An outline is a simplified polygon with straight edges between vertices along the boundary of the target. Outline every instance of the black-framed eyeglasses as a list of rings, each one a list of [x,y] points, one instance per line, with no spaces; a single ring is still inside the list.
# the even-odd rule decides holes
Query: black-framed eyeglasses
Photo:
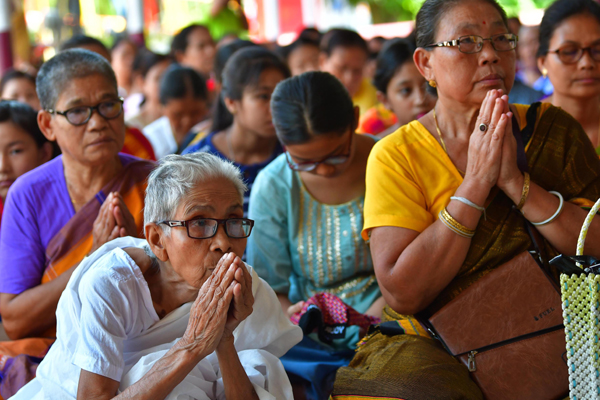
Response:
[[[600,42],[599,42],[583,48],[578,45],[574,44],[569,44],[561,47],[555,50],[550,51],[547,53],[553,53],[557,55],[561,62],[565,64],[573,64],[578,62],[583,56],[584,52],[588,51],[591,58],[596,61],[600,61]]]
[[[167,220],[158,222],[157,224],[165,224],[171,227],[186,227],[189,238],[200,239],[206,239],[214,237],[216,235],[219,225],[224,225],[225,231],[228,237],[233,238],[240,239],[249,237],[251,233],[254,224],[254,220],[243,218],[215,219],[210,218],[196,218],[185,221]]]
[[[77,106],[64,111],[59,111],[51,109],[46,110],[47,112],[64,116],[70,124],[77,126],[84,125],[90,120],[94,110],[95,110],[103,117],[108,120],[117,118],[123,111],[123,105],[124,99],[121,96],[117,99],[104,101],[94,106]]]
[[[495,50],[499,52],[509,51],[517,48],[518,36],[511,33],[505,33],[492,36],[489,38],[485,38],[475,35],[471,35],[459,37],[458,39],[431,44],[424,47],[458,47],[458,50],[463,53],[470,54],[477,53],[482,51],[484,42],[489,40]]]
[[[287,151],[285,151],[286,158],[288,165],[292,170],[305,172],[312,171],[317,168],[319,164],[336,165],[340,165],[344,163],[349,159],[352,149],[352,139],[354,135],[354,132],[351,132],[348,147],[348,151],[345,153],[340,155],[330,156],[318,161],[312,161],[297,163],[292,160],[291,157]]]

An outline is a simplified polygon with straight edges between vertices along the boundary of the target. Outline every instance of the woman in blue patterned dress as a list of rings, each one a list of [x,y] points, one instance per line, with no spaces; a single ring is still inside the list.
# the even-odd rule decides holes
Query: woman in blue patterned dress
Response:
[[[355,134],[359,113],[341,82],[331,75],[323,72],[309,72],[278,83],[271,100],[271,113],[278,137],[286,150],[258,175],[251,194],[249,216],[256,221],[254,234],[248,245],[248,261],[256,267],[258,274],[270,284],[277,293],[283,308],[290,316],[302,309],[303,303],[315,294],[324,292],[334,294],[358,312],[379,317],[384,304],[373,269],[369,247],[360,235],[363,223],[363,208],[367,159],[375,141],[371,136]],[[353,350],[359,338],[358,327],[348,327],[344,338],[336,339],[328,346],[311,335],[282,359],[288,372],[303,376],[307,382],[317,382],[310,394],[317,399],[327,395],[328,381],[339,366],[346,365],[349,360],[347,350]],[[310,361],[306,360],[308,348],[311,352]]]

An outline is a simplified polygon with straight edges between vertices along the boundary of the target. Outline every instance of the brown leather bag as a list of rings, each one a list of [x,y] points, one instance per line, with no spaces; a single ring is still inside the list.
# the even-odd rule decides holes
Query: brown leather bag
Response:
[[[468,367],[472,378],[478,385],[487,400],[506,399],[549,400],[563,398],[568,394],[568,370],[564,356],[566,349],[560,295],[558,289],[529,252],[524,252],[486,275],[433,315],[425,323],[436,337],[442,341],[448,351]]]

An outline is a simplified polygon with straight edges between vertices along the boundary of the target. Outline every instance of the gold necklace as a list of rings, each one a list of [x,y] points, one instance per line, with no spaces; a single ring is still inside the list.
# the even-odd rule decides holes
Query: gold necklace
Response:
[[[448,154],[447,148],[443,139],[443,137],[440,129],[438,123],[437,119],[436,114],[435,108],[433,108],[433,116],[435,123],[436,128],[438,135],[439,136],[441,145],[445,152]]]
[[[435,108],[433,108],[433,117],[434,119],[437,132],[440,139],[440,142],[443,149],[448,156],[449,158],[449,154],[440,129],[438,123],[436,115]],[[465,176],[465,172],[459,169],[454,165],[457,170],[463,177]]]

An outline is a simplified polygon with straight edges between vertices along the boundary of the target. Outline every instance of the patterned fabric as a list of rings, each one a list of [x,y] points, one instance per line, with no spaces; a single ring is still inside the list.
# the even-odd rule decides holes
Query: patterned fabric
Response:
[[[368,133],[366,134],[376,135],[390,128],[398,122],[396,115],[381,104],[379,104],[365,112],[361,117],[359,126],[357,131],[361,133]]]
[[[255,182],[251,196],[249,217],[256,221],[254,230],[249,239],[247,252],[249,262],[254,265],[259,275],[264,279],[279,293],[287,293],[291,302],[305,301],[318,293],[329,293],[335,295],[360,313],[364,313],[377,298],[381,296],[373,269],[369,246],[359,237],[363,221],[363,196],[344,204],[336,205],[323,204],[312,197],[303,184],[298,173],[290,169],[286,162],[285,155],[281,155],[259,174]]]
[[[366,331],[372,324],[376,324],[380,322],[379,318],[359,313],[336,296],[329,293],[321,293],[312,297],[306,301],[301,311],[297,312],[290,318],[292,322],[302,328],[305,335],[309,334],[316,331],[321,342],[331,344],[335,338],[341,338],[345,337],[346,327],[351,326],[357,326]]]
[[[341,368],[337,373],[333,399],[338,395],[378,395],[415,400],[435,398],[462,399],[482,399],[482,394],[469,378],[467,369],[448,354],[436,341],[412,335],[400,335],[389,337],[377,333],[362,346],[348,368]],[[572,117],[560,109],[553,107],[543,108],[535,105],[530,108],[526,106],[517,107],[520,118],[527,121],[527,127],[520,123],[531,180],[545,189],[559,192],[567,199],[579,205],[588,206],[600,197],[600,162],[583,128]],[[480,221],[465,261],[457,275],[426,310],[424,314],[434,313],[483,276],[520,253],[529,249],[532,245],[522,214],[514,210],[512,200],[496,189],[490,196],[487,207],[487,220]],[[381,151],[398,152],[392,141],[384,139],[377,146],[381,145],[379,152],[375,148],[367,168],[381,169]],[[367,200],[371,188],[381,185],[386,188],[395,187],[400,183],[379,176],[377,181],[373,170],[367,173]],[[432,189],[420,182],[430,183],[413,171],[414,183],[425,193]],[[546,241],[543,250],[545,261],[557,253]],[[460,176],[453,165],[447,159],[445,163],[452,174]],[[451,187],[447,190],[449,198],[456,189]],[[414,122],[398,131],[414,128]],[[391,213],[406,205],[396,204]],[[401,134],[393,134],[392,138],[399,138]],[[440,157],[446,157],[443,152],[439,152]],[[396,156],[395,163],[402,159]]]

